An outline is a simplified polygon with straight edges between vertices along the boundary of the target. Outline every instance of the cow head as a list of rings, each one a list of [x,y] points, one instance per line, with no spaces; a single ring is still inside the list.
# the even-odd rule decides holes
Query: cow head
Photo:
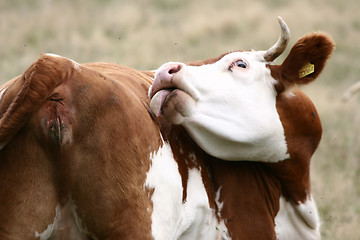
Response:
[[[154,82],[149,92],[151,110],[158,116],[162,114],[170,123],[183,125],[198,144],[209,154],[225,160],[246,160],[279,161],[288,158],[284,129],[279,117],[276,107],[277,95],[286,94],[291,98],[291,88],[299,84],[305,84],[315,79],[322,70],[334,46],[329,37],[321,33],[314,33],[306,35],[299,39],[281,65],[274,65],[272,61],[285,50],[289,37],[289,30],[284,21],[280,17],[281,36],[274,46],[266,51],[236,51],[225,54],[217,58],[187,64],[178,62],[170,62],[163,65],[156,71]]]

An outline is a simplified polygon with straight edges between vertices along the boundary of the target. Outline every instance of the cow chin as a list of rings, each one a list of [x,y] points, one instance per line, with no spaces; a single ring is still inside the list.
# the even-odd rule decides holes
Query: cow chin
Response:
[[[175,125],[182,124],[193,112],[195,104],[195,100],[187,93],[178,89],[176,89],[171,92],[166,98],[161,107],[162,111],[161,109],[162,114],[166,119],[166,120]]]

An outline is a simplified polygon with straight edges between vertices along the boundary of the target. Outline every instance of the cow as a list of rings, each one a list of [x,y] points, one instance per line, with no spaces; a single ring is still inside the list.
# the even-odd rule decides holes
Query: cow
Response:
[[[311,157],[319,143],[322,132],[320,120],[312,101],[296,86],[314,81],[322,70],[334,47],[333,41],[324,33],[312,33],[304,36],[297,41],[282,64],[276,65],[273,60],[285,50],[289,37],[289,31],[284,21],[279,18],[282,31],[279,40],[267,51],[234,51],[215,58],[187,63],[171,62],[163,65],[155,71],[139,71],[122,65],[102,62],[80,64],[70,59],[52,54],[44,54],[21,75],[13,79],[0,88],[0,239],[41,239],[90,239],[94,240],[135,239],[149,240],[190,239],[204,240],[217,239],[320,239],[319,218],[310,187],[309,165]]]

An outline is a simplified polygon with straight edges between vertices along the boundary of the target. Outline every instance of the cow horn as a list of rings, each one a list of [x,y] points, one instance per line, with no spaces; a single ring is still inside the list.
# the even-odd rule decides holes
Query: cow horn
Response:
[[[271,62],[276,59],[279,55],[281,55],[284,51],[285,50],[290,38],[290,31],[288,27],[284,21],[281,17],[278,17],[278,19],[281,29],[281,35],[278,40],[272,47],[268,49],[264,55],[264,57],[265,61],[270,62]]]

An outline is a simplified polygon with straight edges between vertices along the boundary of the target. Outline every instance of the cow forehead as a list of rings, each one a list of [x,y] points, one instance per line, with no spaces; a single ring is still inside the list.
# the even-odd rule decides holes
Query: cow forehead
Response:
[[[254,62],[258,62],[265,63],[265,61],[263,57],[263,51],[257,51],[251,50],[253,51],[241,51],[231,52],[225,55],[215,63],[219,64],[228,63],[228,62],[233,61],[239,59],[246,59],[247,61]]]
[[[264,91],[271,95],[275,94],[275,90],[274,86],[277,81],[272,76],[266,62],[263,57],[264,51],[253,51],[237,51],[226,54],[213,63],[201,65],[199,66],[185,65],[185,69],[183,74],[183,78],[187,78],[186,82],[192,82],[195,88],[200,91],[203,89],[211,89],[211,93],[212,95],[215,88],[217,93],[223,90],[227,91],[227,96],[230,94],[241,94],[242,91],[248,92],[256,92],[257,95]],[[239,68],[233,71],[229,68],[239,60],[243,60],[247,64],[247,68],[243,69],[233,66],[234,69]],[[256,86],[250,82],[257,82],[257,86]]]
[[[229,73],[229,69],[230,65],[235,63],[236,61],[241,60],[245,61],[248,65],[248,69],[251,71],[247,74],[246,78],[250,78],[254,77],[259,73],[267,72],[270,77],[270,71],[266,66],[268,63],[264,60],[263,55],[264,51],[257,51],[251,50],[253,51],[241,51],[231,52],[223,56],[216,61],[211,63],[198,66],[188,66],[188,71],[192,72],[193,76],[204,78],[204,77],[210,80],[215,79],[221,76],[224,77],[224,73]],[[265,77],[261,73],[260,78]],[[274,81],[270,81],[270,85],[274,83]],[[245,78],[245,74],[240,74],[243,75]]]

